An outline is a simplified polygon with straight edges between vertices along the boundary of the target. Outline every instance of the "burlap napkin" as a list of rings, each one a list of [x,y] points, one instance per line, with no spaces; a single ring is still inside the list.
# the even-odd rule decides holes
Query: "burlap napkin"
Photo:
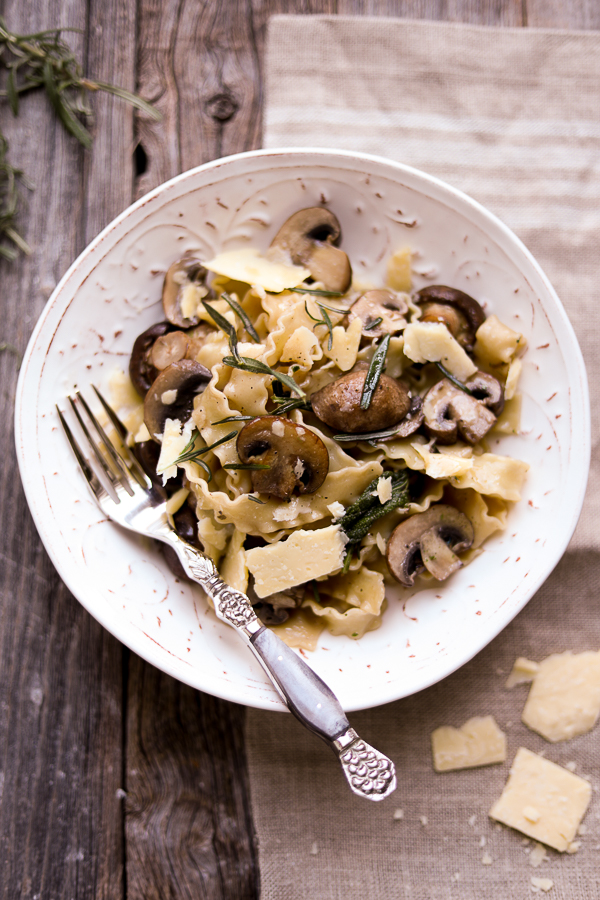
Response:
[[[532,876],[553,879],[552,897],[579,900],[600,897],[600,800],[594,795],[580,850],[571,856],[551,852],[539,869],[531,868],[521,835],[491,823],[486,814],[501,790],[517,747],[524,745],[562,764],[572,761],[600,787],[600,729],[569,742],[549,744],[519,723],[527,688],[504,691],[503,682],[517,654],[539,660],[553,651],[600,648],[600,618],[595,614],[600,562],[597,517],[600,511],[599,457],[595,454],[584,513],[570,549],[553,575],[524,611],[488,648],[456,674],[414,697],[350,717],[360,733],[395,760],[400,775],[397,793],[377,806],[353,797],[345,787],[332,754],[288,716],[249,710],[247,740],[254,817],[259,841],[263,900],[366,900],[389,898],[495,900],[529,896]],[[384,19],[280,16],[270,21],[266,74],[267,94],[264,146],[323,146],[372,152],[421,168],[464,190],[496,213],[523,239],[552,280],[572,320],[586,359],[591,387],[594,447],[598,438],[600,358],[595,349],[600,323],[600,202],[600,34],[501,29]],[[471,715],[492,713],[508,735],[509,759],[503,766],[441,775],[432,770],[429,735],[440,724],[460,725]]]

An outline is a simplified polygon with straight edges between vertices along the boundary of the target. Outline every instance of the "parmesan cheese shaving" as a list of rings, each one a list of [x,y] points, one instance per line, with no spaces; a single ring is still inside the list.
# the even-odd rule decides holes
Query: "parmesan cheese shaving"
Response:
[[[600,652],[586,652],[575,655],[568,651],[561,654],[553,654],[540,663],[522,714],[522,722],[551,742],[566,740],[587,732],[593,728],[600,713]]]
[[[455,377],[464,382],[478,369],[465,351],[457,342],[443,323],[416,322],[408,325],[404,332],[404,354],[415,363],[441,362]]]
[[[344,549],[348,539],[337,524],[311,531],[299,530],[290,535],[287,540],[246,551],[247,567],[254,576],[256,594],[261,598],[320,577],[326,576],[339,569],[343,565]]]
[[[244,282],[251,285],[258,285],[268,291],[277,293],[297,286],[310,276],[310,271],[306,268],[273,261],[261,256],[256,248],[247,248],[234,251],[230,251],[219,254],[213,259],[203,264],[208,270],[227,277],[233,280]]]
[[[590,801],[592,790],[588,782],[525,748],[520,748],[511,767],[509,778],[499,799],[490,810],[490,817],[562,852],[567,851],[576,834]],[[526,815],[535,809],[534,821]]]
[[[449,726],[439,727],[431,734],[434,769],[439,772],[469,768],[503,762],[506,757],[506,739],[504,733],[500,730],[492,716],[470,718],[460,729]]]
[[[523,657],[518,657],[515,662],[509,675],[505,683],[505,689],[511,689],[517,685],[524,683],[532,682],[539,671],[539,665],[536,663]]]

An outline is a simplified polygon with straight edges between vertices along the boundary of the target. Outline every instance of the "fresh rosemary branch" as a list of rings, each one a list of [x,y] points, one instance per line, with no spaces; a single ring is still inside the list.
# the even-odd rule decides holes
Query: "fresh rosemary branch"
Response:
[[[240,362],[240,357],[237,345],[237,332],[235,326],[232,324],[208,302],[202,299],[202,303],[207,312],[216,324],[224,333],[228,335],[230,348],[233,355],[237,362]]]
[[[252,338],[255,343],[260,343],[260,339],[255,329],[248,316],[239,303],[235,300],[227,293],[223,292],[220,297],[225,300],[233,311],[237,315]]]
[[[179,465],[185,462],[191,461],[196,462],[200,462],[199,457],[202,455],[237,436],[238,431],[232,431],[212,444],[198,449],[193,449],[195,441],[199,434],[195,428],[192,437],[184,449],[179,457],[175,460],[174,464]]]
[[[321,290],[314,290],[307,288],[296,287],[291,289],[294,293],[309,294],[328,297],[339,297],[343,296],[342,292]]]
[[[303,399],[306,395],[291,377],[275,370],[263,362],[251,358],[243,357],[238,361],[232,356],[227,356],[223,358],[223,363],[233,368],[237,368],[243,371],[256,374],[267,374],[279,381]]]
[[[72,135],[87,149],[92,146],[92,136],[79,117],[91,116],[92,111],[86,102],[87,94],[100,91],[115,95],[154,118],[160,118],[158,111],[140,97],[118,86],[86,78],[81,65],[63,38],[64,32],[78,30],[61,28],[24,35],[10,32],[3,18],[0,18],[0,66],[7,71],[6,90],[0,90],[0,97],[6,97],[14,116],[18,116],[21,96],[37,89],[44,89],[57,116],[68,133]],[[8,142],[0,131],[0,239],[7,239],[15,246],[0,245],[0,255],[14,260],[17,248],[26,253],[31,252],[27,244],[14,228],[19,197],[16,185],[19,180],[27,187],[33,187],[20,169],[7,161]]]
[[[453,384],[461,390],[471,396],[474,396],[474,392],[470,389],[447,369],[441,362],[437,361],[435,364],[442,374]]]
[[[317,304],[323,318],[318,319],[309,312],[307,303],[305,300],[305,309],[309,318],[317,324],[313,328],[319,325],[325,325],[328,329],[329,333],[328,350],[331,351],[333,344],[333,326],[330,318],[325,308],[322,304],[318,303]]]
[[[366,534],[370,531],[373,524],[380,518],[399,507],[407,507],[409,500],[408,475],[405,470],[391,473],[392,493],[391,499],[382,504],[376,492],[379,477],[373,480],[360,497],[346,511],[339,524],[348,536],[348,552],[352,552],[351,545],[359,543]]]
[[[390,341],[390,335],[386,334],[378,346],[372,359],[366,376],[361,397],[360,405],[361,409],[368,409],[370,405],[375,391],[379,383],[381,375],[385,366],[387,352]]]

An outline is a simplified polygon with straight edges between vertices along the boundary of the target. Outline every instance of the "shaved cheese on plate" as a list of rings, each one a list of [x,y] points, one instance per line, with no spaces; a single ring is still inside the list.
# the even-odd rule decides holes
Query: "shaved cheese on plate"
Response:
[[[348,540],[338,524],[310,531],[301,529],[291,534],[286,540],[260,547],[253,548],[246,551],[246,563],[255,580],[255,593],[261,598],[320,577],[328,575],[342,567],[344,556],[344,547]]]
[[[567,851],[576,834],[591,799],[592,787],[587,781],[521,746],[515,757],[508,780],[500,797],[489,812],[490,817],[562,852]]]
[[[551,742],[566,740],[589,731],[594,727],[600,713],[600,653],[591,651],[575,654],[569,651],[549,656],[540,663],[522,713],[522,722]]]
[[[506,738],[491,715],[471,718],[458,729],[450,726],[441,726],[431,734],[434,769],[439,772],[469,768],[503,762],[506,758]]]
[[[258,285],[269,291],[277,293],[297,286],[310,276],[310,271],[306,268],[273,261],[261,256],[258,250],[253,247],[239,250],[225,252],[218,255],[213,259],[202,264],[209,270],[234,280],[244,282],[251,285]]]
[[[477,367],[443,323],[417,322],[408,325],[404,331],[404,355],[415,363],[441,362],[455,377],[464,382],[477,371]]]

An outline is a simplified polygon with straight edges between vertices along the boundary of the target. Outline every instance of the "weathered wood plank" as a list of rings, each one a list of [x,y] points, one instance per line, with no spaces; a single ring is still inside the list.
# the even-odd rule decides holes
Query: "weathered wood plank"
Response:
[[[600,4],[595,0],[526,0],[527,18],[527,24],[531,27],[539,27],[581,30],[600,29]]]
[[[255,900],[258,896],[251,813],[249,805],[240,708],[198,692],[165,675],[132,654],[129,671],[127,747],[127,866],[128,900],[161,900],[172,897],[178,900]]]
[[[14,529],[2,529],[1,546],[0,690],[4,714],[0,720],[2,791],[0,814],[0,893],[1,897],[104,898],[118,900],[124,896],[122,802],[116,792],[122,785],[122,647],[89,616],[64,587],[44,551],[30,517],[16,473],[11,422],[17,371],[14,357],[2,353],[1,435],[0,510],[5,522],[19,523]],[[37,318],[55,284],[95,231],[124,204],[122,198],[107,186],[107,174],[90,168],[100,149],[89,163],[79,145],[57,123],[44,96],[40,95],[24,98],[18,121],[5,114],[2,122],[11,144],[11,157],[28,172],[37,187],[28,197],[21,227],[33,250],[32,258],[0,263],[3,283],[1,339],[17,345],[22,352]],[[54,0],[34,7],[7,0],[1,11],[12,29],[23,32],[62,25],[86,29],[88,4]],[[68,41],[82,59],[86,52],[84,35],[68,34]],[[98,105],[95,128],[100,131],[113,120]],[[135,37],[123,30],[121,39],[124,46]],[[90,22],[98,20],[90,8]]]

